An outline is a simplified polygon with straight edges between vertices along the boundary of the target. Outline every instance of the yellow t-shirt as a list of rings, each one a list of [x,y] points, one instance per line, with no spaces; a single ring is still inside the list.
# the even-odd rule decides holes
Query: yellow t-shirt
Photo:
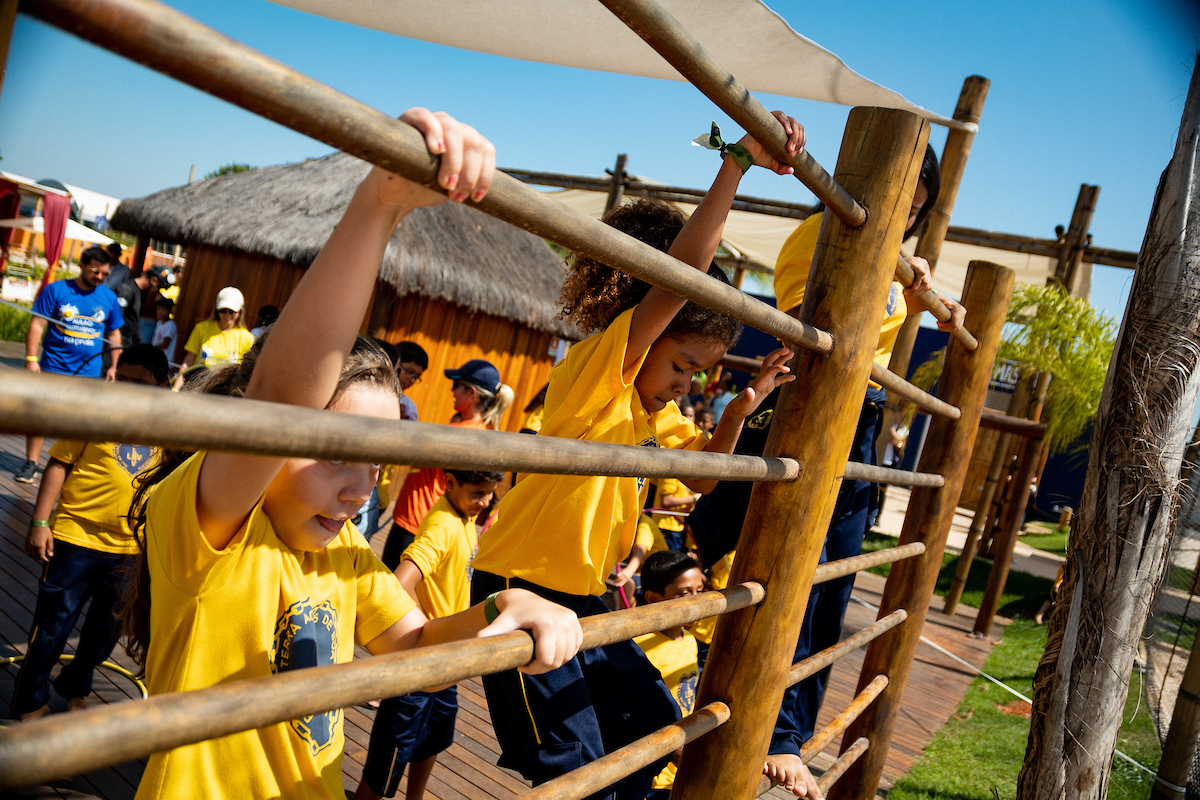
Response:
[[[154,488],[148,504],[147,554],[151,591],[151,637],[146,666],[146,683],[151,694],[190,690],[313,666],[352,661],[355,642],[365,646],[416,606],[349,521],[330,545],[317,552],[296,551],[282,544],[259,502],[250,513],[244,527],[223,550],[214,550],[200,530],[196,511],[197,481],[204,454],[199,452]],[[343,714],[336,710],[151,755],[138,790],[137,798],[316,798],[342,800]]]
[[[664,478],[659,480],[655,503],[657,507],[664,507],[662,501],[665,497],[689,497],[695,493],[676,478]],[[652,516],[660,529],[671,531],[684,531],[684,518],[667,514],[656,514]],[[683,506],[677,506],[671,509],[678,512],[691,511],[694,507],[694,503]]]
[[[712,590],[719,590],[727,588],[729,581],[732,562],[736,551],[731,551],[711,568],[709,575],[709,585]],[[692,625],[689,630],[699,643],[711,644],[719,616],[714,616],[700,620]]]
[[[634,641],[640,646],[649,660],[659,671],[665,684],[670,689],[684,716],[691,714],[694,709],[699,676],[697,643],[692,634],[685,630],[681,639],[675,640],[657,632],[635,637]],[[668,790],[672,788],[677,766],[673,762],[666,765],[653,782],[652,790]]]
[[[415,540],[403,553],[402,558],[410,560],[420,571],[424,579],[416,586],[417,603],[430,619],[451,615],[469,609],[471,563],[479,542],[474,519],[464,520],[451,506],[444,495],[432,507],[419,527]]]
[[[824,212],[818,212],[805,219],[789,237],[784,244],[776,263],[774,285],[778,309],[786,311],[799,307],[803,300]],[[903,296],[903,285],[894,281],[891,285],[874,360],[881,367],[887,368],[901,326],[907,315],[907,305]]]
[[[244,355],[253,347],[255,340],[252,334],[244,328],[236,327],[226,331],[222,331],[218,322],[213,320],[203,320],[194,327],[185,345],[185,351],[196,355],[196,363],[210,368],[227,363],[239,363]]]
[[[134,494],[133,478],[151,468],[157,457],[157,449],[150,446],[60,439],[55,442],[50,451],[50,458],[73,466],[61,490],[59,501],[49,521],[54,538],[81,547],[104,553],[134,555],[139,550],[126,519]]]
[[[528,414],[522,426],[522,430],[528,430],[538,432],[542,429],[544,414],[544,405],[535,409]]]
[[[517,577],[554,590],[576,595],[601,595],[605,590],[604,581],[617,563],[629,555],[644,498],[645,478],[524,474],[499,504],[500,517],[481,540],[473,568],[503,577]],[[697,427],[682,416],[674,402],[653,415],[645,410],[633,383],[646,355],[642,352],[628,370],[623,370],[633,308],[619,315],[607,329],[572,347],[565,359],[553,369],[546,397],[543,428],[538,435],[639,446],[702,450],[705,440]]]
[[[647,556],[656,552],[667,550],[668,546],[658,525],[647,514],[640,514],[634,544],[645,547]]]

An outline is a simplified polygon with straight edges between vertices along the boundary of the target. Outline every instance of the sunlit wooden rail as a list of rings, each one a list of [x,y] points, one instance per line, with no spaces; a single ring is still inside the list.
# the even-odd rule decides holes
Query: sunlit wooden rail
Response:
[[[601,0],[798,175],[833,211],[822,227],[805,304],[796,318],[763,304],[500,173],[479,209],[803,348],[792,365],[803,378],[782,390],[764,458],[687,453],[373,421],[248,401],[194,396],[172,398],[170,414],[161,413],[162,394],[125,387],[91,387],[88,404],[78,404],[71,381],[49,376],[15,376],[0,388],[0,429],[170,446],[419,465],[634,476],[757,480],[729,590],[584,620],[586,648],[721,614],[696,714],[535,791],[537,797],[583,797],[686,743],[673,798],[751,797],[760,783],[761,762],[784,682],[773,678],[789,660],[812,584],[895,560],[878,623],[782,673],[798,680],[865,644],[867,655],[856,699],[804,747],[809,758],[843,732],[843,756],[828,776],[834,797],[873,796],[920,630],[980,416],[1012,280],[1012,270],[973,261],[963,299],[978,339],[963,330],[950,345],[938,398],[871,363],[890,281],[913,282],[911,270],[899,256],[899,243],[928,138],[928,124],[903,110],[854,109],[833,177],[807,155],[784,154],[779,124],[682,27],[651,0]],[[0,734],[0,786],[9,788],[370,699],[512,668],[533,657],[530,636],[517,633],[177,694],[35,722]],[[438,163],[413,129],[151,0],[27,0],[22,11],[286,126],[435,189]],[[836,489],[846,478],[913,485],[913,503],[899,548],[816,568]],[[868,377],[936,414],[918,474],[845,462]],[[943,321],[950,313],[929,292],[922,300]]]

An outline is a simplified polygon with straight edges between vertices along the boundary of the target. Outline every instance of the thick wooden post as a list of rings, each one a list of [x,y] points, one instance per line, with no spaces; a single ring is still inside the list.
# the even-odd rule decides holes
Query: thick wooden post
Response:
[[[605,210],[606,212],[620,205],[624,195],[626,174],[627,154],[622,153],[618,155],[612,174],[612,178],[611,187],[606,202]]]
[[[1011,460],[1015,434],[1003,431],[998,438],[980,498],[976,506],[975,514],[956,567],[956,572],[946,593],[942,612],[951,615],[955,613],[969,575],[970,569],[985,531],[989,531],[994,523],[994,508],[1001,477]],[[1010,416],[1024,416],[1027,410],[1031,377],[1018,380],[1007,411]]]
[[[915,249],[915,254],[929,261],[931,272],[935,270],[974,138],[974,132],[952,128],[948,134],[941,158],[941,187],[939,195]],[[952,119],[978,124],[991,81],[981,76],[969,76],[964,82]],[[911,354],[919,324],[920,315],[912,315],[902,324],[888,367],[902,377],[906,376],[910,363]],[[890,418],[882,429],[889,430],[891,422]]]
[[[902,608],[908,611],[907,621],[870,643],[859,680],[859,691],[881,673],[889,678],[889,685],[877,700],[842,736],[847,747],[863,735],[870,739],[870,749],[831,790],[830,798],[874,798],[887,755],[901,701],[942,560],[943,553],[977,431],[1014,280],[1012,269],[987,262],[973,261],[969,268],[963,299],[967,310],[967,323],[981,344],[973,353],[956,341],[950,341],[940,385],[941,398],[960,407],[962,415],[959,421],[938,417],[932,421],[918,471],[941,473],[947,481],[942,489],[913,489],[900,540],[901,544],[921,541],[927,546],[923,556],[899,562],[892,567],[881,603],[880,617]]]
[[[1014,476],[1012,485],[1014,490],[1003,514],[1000,530],[994,549],[995,556],[989,575],[988,583],[975,621],[974,632],[986,636],[995,617],[1011,566],[1012,557],[1030,496],[1032,480],[1040,460],[1042,449],[1046,444],[1041,440],[1026,439],[1022,443],[1018,469]]]
[[[0,0],[0,89],[2,89],[4,77],[6,73],[8,52],[10,47],[13,29],[18,9],[18,0]]]
[[[831,330],[835,344],[827,357],[802,352],[790,363],[798,379],[784,388],[775,411],[766,453],[790,453],[804,466],[796,482],[758,483],[754,488],[731,581],[756,580],[768,588],[765,603],[749,614],[734,614],[720,622],[699,690],[698,706],[720,698],[733,710],[729,723],[685,748],[672,798],[747,800],[754,797],[793,656],[813,576],[860,413],[908,206],[914,192],[929,125],[910,113],[890,109],[855,108],[849,117],[835,175],[837,182],[871,211],[863,227],[851,231],[834,213],[825,216],[800,316]]]
[[[1080,188],[1070,225],[1061,245],[1054,278],[1069,294],[1086,298],[1090,292],[1090,272],[1085,276],[1080,270],[1083,254],[1088,238],[1088,231],[1097,204],[1100,187],[1083,183]]]

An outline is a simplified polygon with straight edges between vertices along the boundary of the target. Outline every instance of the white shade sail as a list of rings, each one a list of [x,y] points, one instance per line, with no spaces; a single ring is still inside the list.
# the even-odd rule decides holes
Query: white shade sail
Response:
[[[535,62],[678,81],[680,74],[597,0],[504,0],[273,0],[280,4],[329,18],[429,42]],[[789,24],[759,0],[659,0],[659,5],[681,23],[721,65],[751,91],[853,106],[875,106],[905,109],[942,125],[974,127],[936,114],[907,101],[903,96],[857,74],[834,54],[793,30]]]

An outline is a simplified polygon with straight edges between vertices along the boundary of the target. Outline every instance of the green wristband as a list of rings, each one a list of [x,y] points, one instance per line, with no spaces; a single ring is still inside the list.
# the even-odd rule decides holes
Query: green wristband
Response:
[[[494,592],[488,596],[484,602],[484,611],[486,623],[490,625],[497,619],[500,614],[496,601],[499,592]]]
[[[727,144],[722,140],[719,128],[714,120],[711,125],[710,133],[701,135],[693,139],[693,144],[707,149],[719,151],[723,156],[727,155],[734,159],[744,174],[755,163],[748,149],[739,144]]]
[[[39,527],[49,528],[50,524],[48,520],[32,520],[29,525],[30,528],[41,528]]]

